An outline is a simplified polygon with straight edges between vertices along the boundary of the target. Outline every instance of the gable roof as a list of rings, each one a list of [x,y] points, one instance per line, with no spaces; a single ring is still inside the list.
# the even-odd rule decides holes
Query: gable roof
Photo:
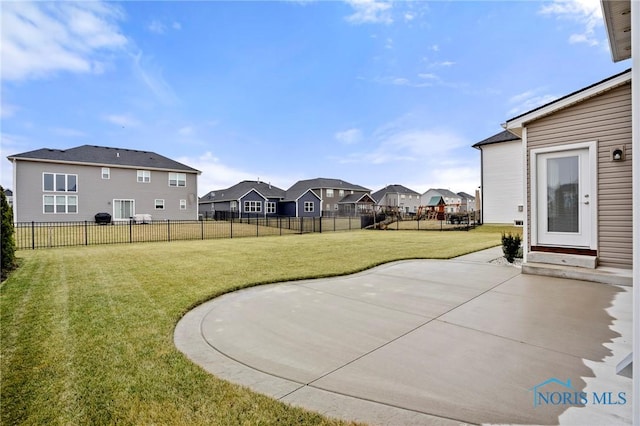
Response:
[[[290,187],[286,192],[286,200],[291,201],[295,200],[310,189],[342,189],[352,191],[369,192],[370,190],[359,185],[352,184],[343,180],[327,178],[316,178],[314,179],[300,180]]]
[[[388,193],[399,194],[403,194],[420,195],[419,193],[406,187],[402,185],[396,184],[392,184],[394,185],[389,185],[379,190],[372,194],[372,197],[378,202]]]
[[[496,134],[471,146],[477,149],[481,149],[482,146],[487,145],[505,142],[516,141],[522,140],[521,138],[512,133],[506,130]]]
[[[44,148],[19,154],[12,155],[6,158],[12,161],[16,160],[37,161],[57,163],[84,164],[91,164],[116,167],[170,170],[200,174],[201,172],[193,168],[153,152],[128,149],[86,145],[65,150]]]
[[[375,203],[375,201],[369,194],[365,193],[356,193],[352,194],[349,194],[344,197],[338,202],[339,204],[362,203]]]
[[[447,189],[435,189],[431,188],[425,192],[426,195],[429,191],[433,191],[439,194],[444,197],[451,198],[457,198],[461,197],[457,194]]]
[[[446,204],[442,196],[432,196],[427,204],[428,207],[431,207]]]
[[[252,190],[254,190],[264,197],[267,198],[276,198],[281,199],[285,198],[285,191],[277,187],[265,182],[244,180],[226,189],[211,191],[199,199],[199,203],[218,202],[238,200]]]
[[[530,122],[541,118],[600,94],[604,92],[618,87],[631,81],[631,69],[627,70],[584,88],[569,94],[556,100],[508,120],[503,126],[506,129],[521,136],[523,128]]]
[[[456,194],[463,198],[470,199],[471,199],[475,200],[475,196],[473,196],[465,192],[459,192]]]

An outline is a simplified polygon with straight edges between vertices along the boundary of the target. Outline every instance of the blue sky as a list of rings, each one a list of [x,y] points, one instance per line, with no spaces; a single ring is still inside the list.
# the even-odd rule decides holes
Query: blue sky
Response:
[[[480,183],[479,152],[469,146],[502,130],[500,124],[509,118],[631,67],[629,60],[616,64],[611,61],[598,0],[558,2],[518,1],[385,2],[371,1],[195,2],[51,2],[1,2],[1,185],[13,188],[9,155],[45,147],[63,149],[88,144],[154,151],[201,170],[198,194],[230,186],[244,179],[260,179],[285,189],[298,180],[319,177],[338,178],[376,190],[388,184],[403,184],[421,193],[434,186],[473,193]]]

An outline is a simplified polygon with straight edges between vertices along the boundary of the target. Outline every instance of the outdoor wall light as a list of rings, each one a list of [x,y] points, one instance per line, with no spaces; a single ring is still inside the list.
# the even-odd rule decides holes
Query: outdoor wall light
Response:
[[[624,147],[613,147],[611,151],[611,155],[612,161],[623,161],[625,156],[624,155]]]

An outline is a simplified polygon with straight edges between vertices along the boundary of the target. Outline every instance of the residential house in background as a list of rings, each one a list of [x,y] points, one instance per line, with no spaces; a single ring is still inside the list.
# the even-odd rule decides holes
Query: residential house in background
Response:
[[[204,218],[227,219],[232,217],[237,218],[247,218],[275,216],[280,214],[278,210],[279,204],[285,197],[285,191],[266,182],[245,180],[237,184],[226,189],[211,191],[199,199],[199,212]]]
[[[13,205],[13,191],[10,189],[5,189],[4,192],[5,192],[5,196],[10,207],[14,206]]]
[[[200,171],[153,152],[128,149],[86,145],[65,150],[45,148],[9,156],[9,160],[13,163],[14,181],[14,221],[19,222],[34,221],[38,222],[93,221],[96,214],[103,212],[111,214],[113,220],[127,220],[137,214],[151,215],[152,219],[192,220],[197,219],[197,179]]]
[[[465,192],[458,192],[457,195],[460,196],[461,200],[460,212],[463,213],[467,213],[474,212],[475,210],[475,204],[476,200],[475,197]]]
[[[447,189],[433,189],[433,188],[426,191],[421,197],[421,204],[427,206],[430,201],[434,197],[442,197],[445,203],[444,212],[447,213],[459,213],[462,203],[462,198],[457,194]]]
[[[312,190],[304,185],[294,185],[286,191],[285,197],[280,204],[280,211],[282,215],[292,217],[320,217],[322,214],[322,201],[319,195]]]
[[[481,222],[489,224],[512,224],[522,226],[525,216],[523,197],[524,191],[523,182],[522,153],[523,145],[520,137],[506,130],[505,130],[473,145],[481,154]]]
[[[633,263],[632,202],[632,123],[631,70],[627,70],[507,121],[505,125],[506,129],[522,137],[523,146],[527,213],[523,271],[550,275],[567,272],[558,270],[556,265],[595,269],[599,266],[630,271]],[[619,275],[608,272],[604,274],[580,274],[581,279],[608,280],[618,283]]]
[[[373,193],[372,196],[376,201],[379,208],[383,209],[393,209],[398,208],[403,213],[416,213],[421,204],[420,194],[402,185],[396,184],[392,185],[389,185]]]
[[[336,215],[341,215],[350,216],[372,211],[376,201],[370,196],[370,190],[359,185],[352,184],[343,180],[327,178],[315,178],[296,182],[292,187],[287,190],[287,193],[296,194],[304,193],[308,190],[312,190],[322,200],[321,209],[321,216]]]

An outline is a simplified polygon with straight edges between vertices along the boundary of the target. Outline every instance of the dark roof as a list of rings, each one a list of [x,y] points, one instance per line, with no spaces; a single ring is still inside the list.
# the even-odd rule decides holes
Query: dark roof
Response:
[[[390,193],[408,194],[415,195],[420,195],[419,193],[408,188],[403,185],[395,184],[393,185],[389,185],[372,194],[372,197],[378,202],[383,198],[385,194]]]
[[[358,185],[352,184],[343,180],[326,178],[314,178],[316,179],[301,180],[297,182],[286,191],[286,200],[291,201],[295,200],[310,189],[320,189],[324,188],[331,189],[342,189],[352,191],[369,192],[369,189]]]
[[[348,194],[337,203],[342,204],[355,203],[364,202],[368,202],[375,203],[375,201],[369,194],[365,193],[356,193],[352,194]],[[372,201],[362,201],[363,198],[367,198],[368,199]]]
[[[158,169],[176,170],[194,173],[200,173],[198,170],[153,152],[128,149],[86,145],[65,150],[44,148],[28,152],[12,155],[7,158],[11,159],[26,160],[42,160],[52,162],[86,163],[113,166],[136,167]]]
[[[8,196],[13,196],[13,193],[11,189],[4,189],[5,195]]]
[[[548,103],[540,106],[507,120],[507,123],[529,114],[533,112],[547,107],[579,93],[587,90],[623,75],[632,71],[631,67],[629,69],[604,79],[596,83],[590,85],[581,89],[575,91],[569,94]]]
[[[217,202],[237,200],[252,190],[255,190],[263,196],[267,198],[274,198],[283,199],[285,196],[285,191],[268,183],[257,181],[244,180],[233,186],[226,189],[211,191],[199,199],[199,202],[203,203],[212,202]]]
[[[435,189],[431,188],[425,192],[425,194],[429,192],[430,191],[434,191],[444,197],[452,198],[456,198],[460,196],[459,195],[447,189]]]
[[[503,131],[477,143],[471,146],[479,149],[480,146],[504,142],[521,140],[521,138],[506,130]]]
[[[461,197],[469,199],[475,199],[475,196],[473,196],[465,192],[458,192],[457,195],[459,195]]]

